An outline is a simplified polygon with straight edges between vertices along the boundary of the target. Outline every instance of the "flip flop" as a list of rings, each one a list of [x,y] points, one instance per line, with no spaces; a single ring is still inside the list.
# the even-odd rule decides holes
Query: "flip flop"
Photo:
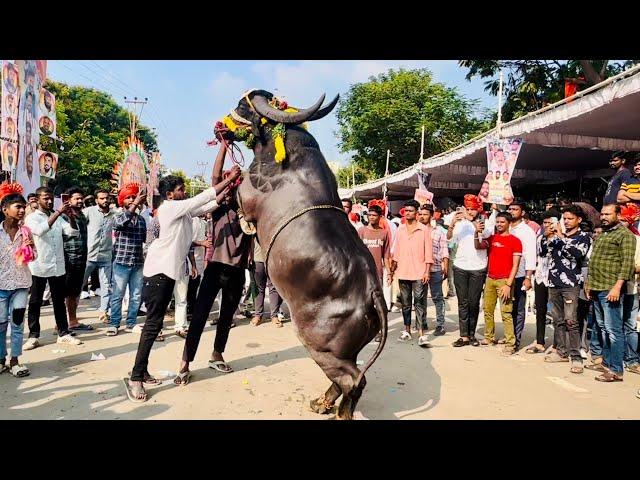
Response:
[[[9,371],[9,367],[7,365],[3,364],[1,365],[0,366],[0,374],[4,373],[5,371]]]
[[[143,387],[141,387],[144,394],[144,398],[137,398],[137,397],[133,391],[133,387],[129,384],[129,378],[123,378],[123,381],[129,400],[135,403],[143,403],[147,401],[148,400],[148,396]]]
[[[222,361],[211,361],[211,359],[208,363],[210,368],[211,368],[223,373],[229,373],[233,372],[233,370],[226,362]]]
[[[188,385],[191,377],[191,373],[192,372],[188,371],[187,372],[179,373],[177,375],[174,379],[173,381],[174,385],[180,386],[184,386]]]
[[[162,384],[162,381],[148,374],[143,380],[143,384],[153,386]],[[128,372],[129,377],[129,379],[132,373],[133,372]]]
[[[14,377],[19,378],[25,377],[30,375],[30,371],[26,366],[22,365],[15,365],[9,369],[10,372]]]
[[[165,340],[163,332],[161,331],[157,336],[155,340],[153,341],[158,342],[164,342]]]
[[[187,337],[188,332],[186,330],[182,329],[179,329],[175,331],[176,335],[184,339],[188,338]]]

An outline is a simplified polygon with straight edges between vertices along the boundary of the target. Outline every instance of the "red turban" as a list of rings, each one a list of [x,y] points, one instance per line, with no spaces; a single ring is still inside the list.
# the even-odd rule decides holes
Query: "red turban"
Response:
[[[632,224],[636,222],[640,217],[640,208],[637,204],[633,203],[628,203],[628,204],[621,206],[621,210],[620,219],[628,223]]]
[[[131,183],[126,185],[121,188],[118,194],[118,204],[122,207],[126,198],[132,196],[137,196],[141,186],[137,183]]]
[[[24,190],[20,184],[16,183],[6,183],[1,185],[0,186],[0,201],[5,197],[12,194],[23,194]]]
[[[483,204],[479,197],[476,195],[470,194],[466,194],[464,197],[464,206],[467,208],[478,210],[480,213],[483,209]]]

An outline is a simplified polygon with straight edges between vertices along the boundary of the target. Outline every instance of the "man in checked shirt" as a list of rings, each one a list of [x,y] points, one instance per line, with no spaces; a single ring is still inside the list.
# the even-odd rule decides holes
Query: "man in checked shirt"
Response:
[[[143,250],[147,234],[146,223],[143,217],[138,214],[137,209],[143,203],[145,196],[145,191],[136,184],[127,184],[118,192],[118,202],[123,210],[114,217],[113,228],[115,234],[114,247],[114,261],[112,269],[112,294],[110,300],[111,315],[106,333],[107,336],[114,336],[118,334],[122,315],[122,301],[128,285],[129,288],[129,303],[125,331],[132,332],[136,324],[137,315],[141,301],[144,259]]]
[[[434,332],[434,336],[441,336],[445,334],[444,324],[445,326],[445,304],[442,289],[442,282],[447,279],[449,258],[448,245],[445,232],[438,227],[434,228],[430,227],[434,209],[432,204],[425,204],[420,208],[418,218],[420,223],[424,224],[430,232],[433,248],[433,263],[431,266],[431,274],[429,282],[425,287],[425,293],[423,297],[425,314],[427,310],[427,298],[426,289],[429,288],[431,292],[431,297],[434,303],[436,311],[436,328]]]
[[[623,314],[622,289],[627,281],[633,281],[635,268],[635,246],[636,240],[633,234],[619,222],[620,204],[605,204],[601,211],[602,233],[595,240],[589,263],[588,280],[584,287],[587,298],[593,300],[596,321],[603,332],[603,363],[586,365],[585,368],[601,372],[595,379],[602,382],[616,382],[623,381],[623,363],[626,344],[623,332]]]

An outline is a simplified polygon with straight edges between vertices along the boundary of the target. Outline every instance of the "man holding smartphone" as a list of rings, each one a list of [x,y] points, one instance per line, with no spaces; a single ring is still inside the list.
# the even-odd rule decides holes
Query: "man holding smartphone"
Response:
[[[487,272],[487,249],[476,249],[474,243],[477,226],[473,222],[482,220],[479,216],[483,208],[481,200],[475,195],[467,194],[464,198],[464,211],[459,207],[448,229],[447,238],[457,244],[457,248],[453,266],[455,288],[458,299],[458,308],[460,331],[460,338],[453,343],[454,348],[470,345],[475,346],[481,345],[475,337],[475,333],[480,309],[480,300]],[[492,232],[492,226],[482,221],[478,224],[482,227],[482,239],[488,238]]]

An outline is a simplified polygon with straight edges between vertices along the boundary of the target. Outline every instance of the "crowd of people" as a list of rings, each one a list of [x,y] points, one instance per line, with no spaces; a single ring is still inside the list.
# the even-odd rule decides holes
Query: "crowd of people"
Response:
[[[638,274],[640,270],[640,246],[638,224],[640,217],[640,153],[635,156],[633,170],[626,168],[632,158],[628,152],[614,152],[609,166],[616,171],[609,183],[598,218],[594,223],[588,214],[592,207],[584,202],[572,202],[566,198],[548,199],[540,224],[533,220],[527,202],[515,198],[508,206],[485,205],[479,196],[469,194],[464,196],[464,205],[442,210],[410,200],[404,204],[401,215],[390,215],[381,227],[382,209],[376,200],[368,204],[368,225],[361,225],[362,218],[352,215],[352,200],[342,199],[343,207],[374,258],[390,310],[399,303],[405,325],[398,340],[412,343],[412,334],[417,333],[419,346],[429,348],[427,312],[428,288],[436,311],[434,336],[445,335],[443,282],[454,277],[448,296],[457,296],[459,337],[452,343],[453,347],[501,345],[503,355],[510,356],[521,350],[528,354],[544,354],[544,361],[554,363],[567,362],[571,373],[582,374],[587,369],[597,372],[596,380],[607,383],[623,381],[624,371],[640,374],[637,325],[638,307]],[[535,305],[536,337],[532,344],[522,345],[528,298]],[[503,328],[503,337],[497,339],[494,316],[498,302]],[[479,314],[482,308],[485,325],[481,340],[476,337]],[[548,343],[544,333],[549,322],[553,327],[553,337]],[[412,310],[416,319],[412,329]]]
[[[124,332],[140,334],[139,346],[130,379],[125,382],[130,399],[139,402],[147,399],[143,384],[159,383],[148,371],[148,360],[153,342],[164,340],[163,321],[172,299],[174,303],[175,333],[186,340],[180,371],[175,381],[178,386],[189,382],[188,362],[193,361],[203,329],[215,300],[220,292],[220,314],[209,323],[217,324],[215,343],[209,365],[224,374],[234,371],[223,357],[230,329],[236,325],[234,319],[252,317],[250,325],[259,326],[266,316],[264,300],[268,288],[271,323],[280,328],[285,319],[283,301],[269,279],[264,267],[264,256],[256,237],[243,233],[234,194],[241,172],[238,166],[223,172],[226,148],[223,144],[214,163],[211,188],[191,198],[186,197],[184,179],[174,175],[164,176],[159,185],[160,198],[151,206],[146,205],[147,192],[137,184],[123,185],[115,197],[102,188],[87,197],[79,187],[70,188],[62,195],[60,208],[54,208],[54,195],[49,187],[40,187],[25,200],[19,184],[3,184],[0,188],[2,219],[0,234],[0,369],[19,377],[29,376],[30,370],[18,359],[24,351],[41,347],[40,313],[44,302],[52,304],[58,345],[82,345],[81,334],[95,330],[94,326],[79,321],[77,311],[80,300],[91,296],[89,288],[100,294],[99,321],[105,325],[105,335],[112,337]],[[28,324],[28,339],[23,340],[25,316]],[[91,279],[98,272],[99,290]],[[10,328],[10,353],[5,343]],[[244,305],[240,305],[245,288],[248,283]],[[26,250],[32,253],[26,257],[21,252]],[[143,324],[137,320],[146,316]]]
[[[539,224],[532,220],[527,202],[515,198],[508,206],[486,205],[478,195],[465,195],[463,205],[443,210],[408,199],[399,214],[386,216],[386,201],[369,201],[366,219],[353,214],[353,201],[343,198],[342,205],[358,235],[370,251],[390,310],[402,313],[403,328],[397,341],[411,343],[416,332],[418,346],[429,348],[428,298],[435,306],[434,336],[445,336],[445,297],[457,297],[459,334],[452,347],[501,345],[503,355],[510,356],[521,350],[528,354],[544,354],[544,362],[568,363],[570,373],[581,374],[586,369],[598,372],[596,380],[607,383],[623,381],[625,371],[640,374],[636,321],[638,313],[638,274],[640,270],[640,156],[636,156],[633,172],[625,168],[630,155],[617,151],[610,163],[617,172],[611,180],[596,224],[587,217],[584,203],[549,199]],[[187,386],[191,376],[189,365],[193,362],[215,299],[220,294],[220,312],[209,367],[226,374],[234,371],[222,356],[237,315],[251,317],[250,325],[259,326],[267,317],[263,303],[269,288],[270,324],[282,327],[284,306],[265,269],[265,253],[255,235],[247,234],[233,191],[239,185],[240,167],[222,172],[227,147],[223,144],[213,166],[212,187],[188,199],[183,179],[172,174],[160,179],[160,201],[146,206],[147,192],[137,184],[124,185],[117,193],[116,207],[108,190],[98,189],[89,199],[80,188],[68,188],[56,210],[52,189],[41,187],[25,201],[19,184],[5,184],[0,187],[2,218],[0,234],[0,369],[21,378],[30,374],[28,367],[19,361],[23,351],[40,347],[40,313],[48,291],[53,309],[58,344],[82,345],[81,334],[95,328],[78,320],[77,310],[91,277],[98,273],[100,288],[99,319],[107,336],[118,336],[122,331],[141,334],[131,376],[123,380],[130,400],[141,403],[148,399],[144,386],[160,382],[149,373],[149,358],[154,342],[163,340],[163,321],[173,297],[175,305],[175,333],[186,340],[174,384]],[[537,336],[530,345],[523,344],[527,299],[534,296]],[[502,339],[496,333],[495,310],[498,304],[503,327]],[[549,313],[553,324],[553,338],[548,342],[545,335]],[[485,324],[481,339],[476,336],[481,308]],[[28,324],[28,339],[23,340],[25,316]],[[10,353],[5,344],[10,327]],[[139,316],[147,316],[143,324],[138,323]]]

